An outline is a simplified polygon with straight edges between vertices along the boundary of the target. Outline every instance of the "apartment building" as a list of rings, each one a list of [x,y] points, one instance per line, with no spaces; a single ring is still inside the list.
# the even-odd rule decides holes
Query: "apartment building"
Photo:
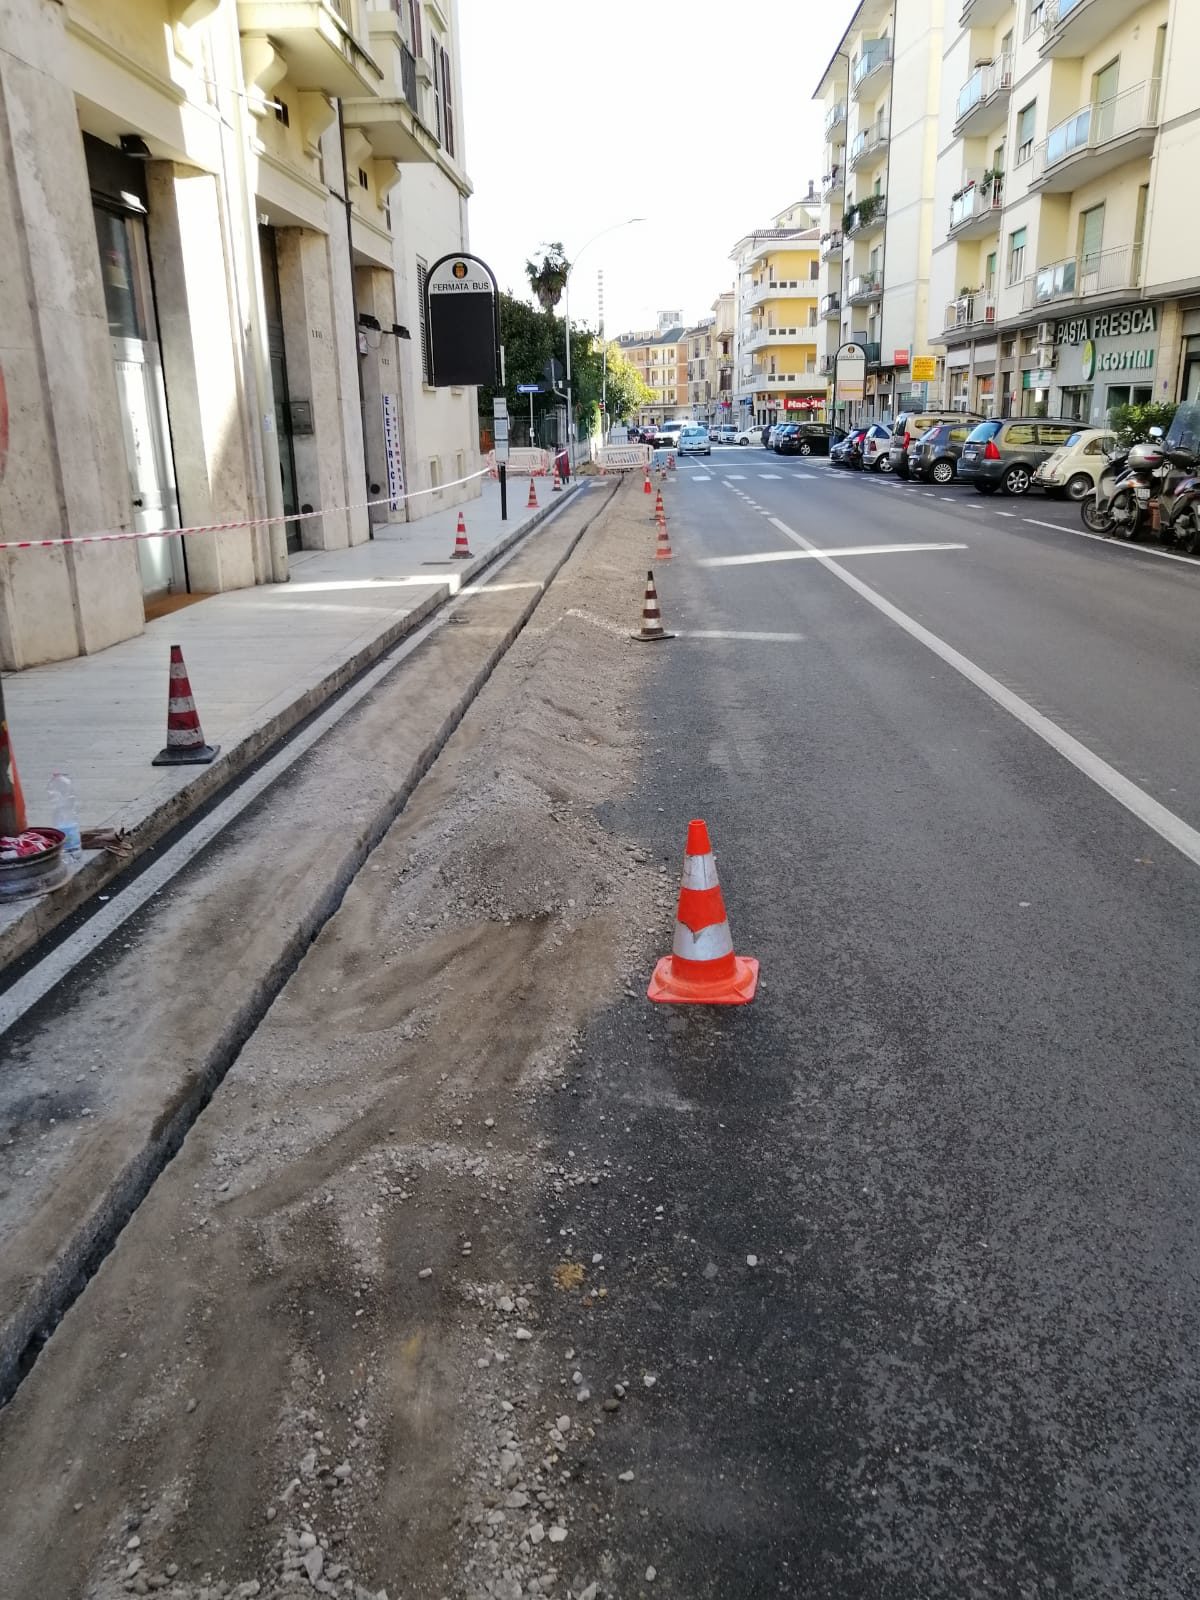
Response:
[[[450,484],[478,461],[474,392],[430,389],[420,293],[428,264],[468,242],[455,0],[9,0],[0,10],[0,166],[0,404],[7,397],[11,446],[0,466],[0,541],[113,531],[145,533],[139,541],[0,552],[0,666],[18,668],[90,652],[137,633],[168,597],[286,580],[290,550],[352,546],[370,537],[372,520],[403,516],[402,490]],[[157,537],[162,529],[218,522],[244,525],[186,539]],[[463,494],[445,490],[410,503],[410,516]],[[312,512],[301,522],[245,525],[249,519]],[[368,513],[363,502],[383,496],[395,502]]]
[[[771,225],[742,236],[730,254],[736,266],[733,383],[737,425],[773,422],[790,415],[815,417],[824,413],[827,386],[818,369],[820,272],[819,229],[815,224],[816,192],[811,183],[808,196],[773,217]]]
[[[1060,415],[1099,424],[1116,402],[1200,397],[1200,227],[1187,197],[1200,159],[1200,4],[1185,0],[958,0],[956,25],[948,29],[942,71],[942,151],[936,177],[933,285],[944,358],[941,393],[949,404],[991,415]]]
[[[717,385],[714,352],[714,338],[715,316],[708,316],[685,330],[680,341],[686,356],[687,405],[689,414],[702,421],[709,422],[713,420]]]
[[[620,335],[615,343],[634,366],[653,396],[635,420],[639,423],[659,421],[684,412],[688,405],[688,347],[681,315],[678,311],[659,312],[655,330]]]
[[[710,307],[713,315],[713,353],[715,365],[713,412],[713,420],[724,423],[733,421],[734,399],[734,348],[736,313],[736,290],[730,289],[721,292]]]
[[[825,143],[820,193],[818,370],[831,389],[837,348],[852,341],[866,346],[867,366],[864,397],[838,401],[838,420],[889,416],[911,403],[910,360],[929,348],[931,260],[935,225],[933,198],[937,157],[945,0],[861,0],[813,96],[823,104]]]

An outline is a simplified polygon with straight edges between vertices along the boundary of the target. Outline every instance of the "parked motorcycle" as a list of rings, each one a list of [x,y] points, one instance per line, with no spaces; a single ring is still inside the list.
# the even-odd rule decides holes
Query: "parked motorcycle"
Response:
[[[1088,529],[1133,541],[1147,534],[1156,535],[1167,543],[1177,543],[1185,533],[1189,543],[1194,538],[1195,498],[1191,487],[1196,484],[1197,456],[1191,449],[1170,449],[1163,441],[1162,429],[1154,428],[1149,439],[1111,457],[1093,494],[1081,503],[1081,517]],[[1176,526],[1182,515],[1186,525]]]
[[[1126,481],[1129,449],[1110,452],[1107,465],[1102,471],[1093,492],[1085,496],[1080,503],[1081,518],[1085,527],[1092,532],[1107,534],[1112,530],[1111,502],[1117,490]]]

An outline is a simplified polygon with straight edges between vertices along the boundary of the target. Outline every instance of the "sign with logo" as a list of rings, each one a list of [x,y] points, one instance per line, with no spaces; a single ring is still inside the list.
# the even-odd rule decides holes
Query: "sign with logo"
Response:
[[[1090,382],[1097,373],[1152,370],[1155,365],[1156,352],[1153,347],[1099,351],[1094,341],[1090,339],[1081,346],[1081,365],[1083,381]]]
[[[912,359],[910,373],[912,384],[933,382],[936,378],[936,359],[931,356],[917,356]]]
[[[1157,333],[1157,306],[1135,306],[1058,321],[1055,332],[1055,343],[1076,346],[1103,340]]]
[[[465,252],[442,256],[428,271],[425,288],[426,316],[431,382],[436,387],[478,385],[495,386],[500,372],[497,283],[491,269],[479,258]]]
[[[837,403],[863,399],[865,392],[866,352],[862,345],[850,343],[843,346],[837,354],[834,387]]]
[[[817,408],[823,404],[823,398],[815,396],[803,396],[799,397],[784,397],[783,402],[783,410],[788,411],[809,411]]]
[[[910,352],[908,348],[896,349],[893,352],[893,365],[898,368],[908,368],[910,359]]]
[[[404,496],[404,480],[399,421],[396,396],[385,392],[381,397],[383,420],[386,471],[388,484],[389,508],[394,513],[402,508]]]

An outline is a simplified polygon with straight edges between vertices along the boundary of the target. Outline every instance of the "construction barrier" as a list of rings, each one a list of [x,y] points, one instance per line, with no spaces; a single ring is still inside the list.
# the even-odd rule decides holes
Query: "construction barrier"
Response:
[[[650,447],[645,445],[607,445],[598,447],[595,454],[595,462],[601,472],[616,471],[627,471],[645,469],[649,464],[651,457]]]
[[[549,475],[554,457],[550,451],[531,447],[510,447],[505,464],[508,477],[527,475],[531,477]],[[493,479],[498,478],[498,465],[495,452],[491,450],[487,457],[487,471]]]

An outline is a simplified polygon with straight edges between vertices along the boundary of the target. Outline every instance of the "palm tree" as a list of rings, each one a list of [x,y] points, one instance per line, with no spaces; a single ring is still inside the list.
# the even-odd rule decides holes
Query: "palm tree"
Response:
[[[548,314],[552,313],[561,298],[565,288],[570,267],[560,241],[542,245],[544,255],[540,263],[528,259],[525,268],[528,279],[539,303]]]

